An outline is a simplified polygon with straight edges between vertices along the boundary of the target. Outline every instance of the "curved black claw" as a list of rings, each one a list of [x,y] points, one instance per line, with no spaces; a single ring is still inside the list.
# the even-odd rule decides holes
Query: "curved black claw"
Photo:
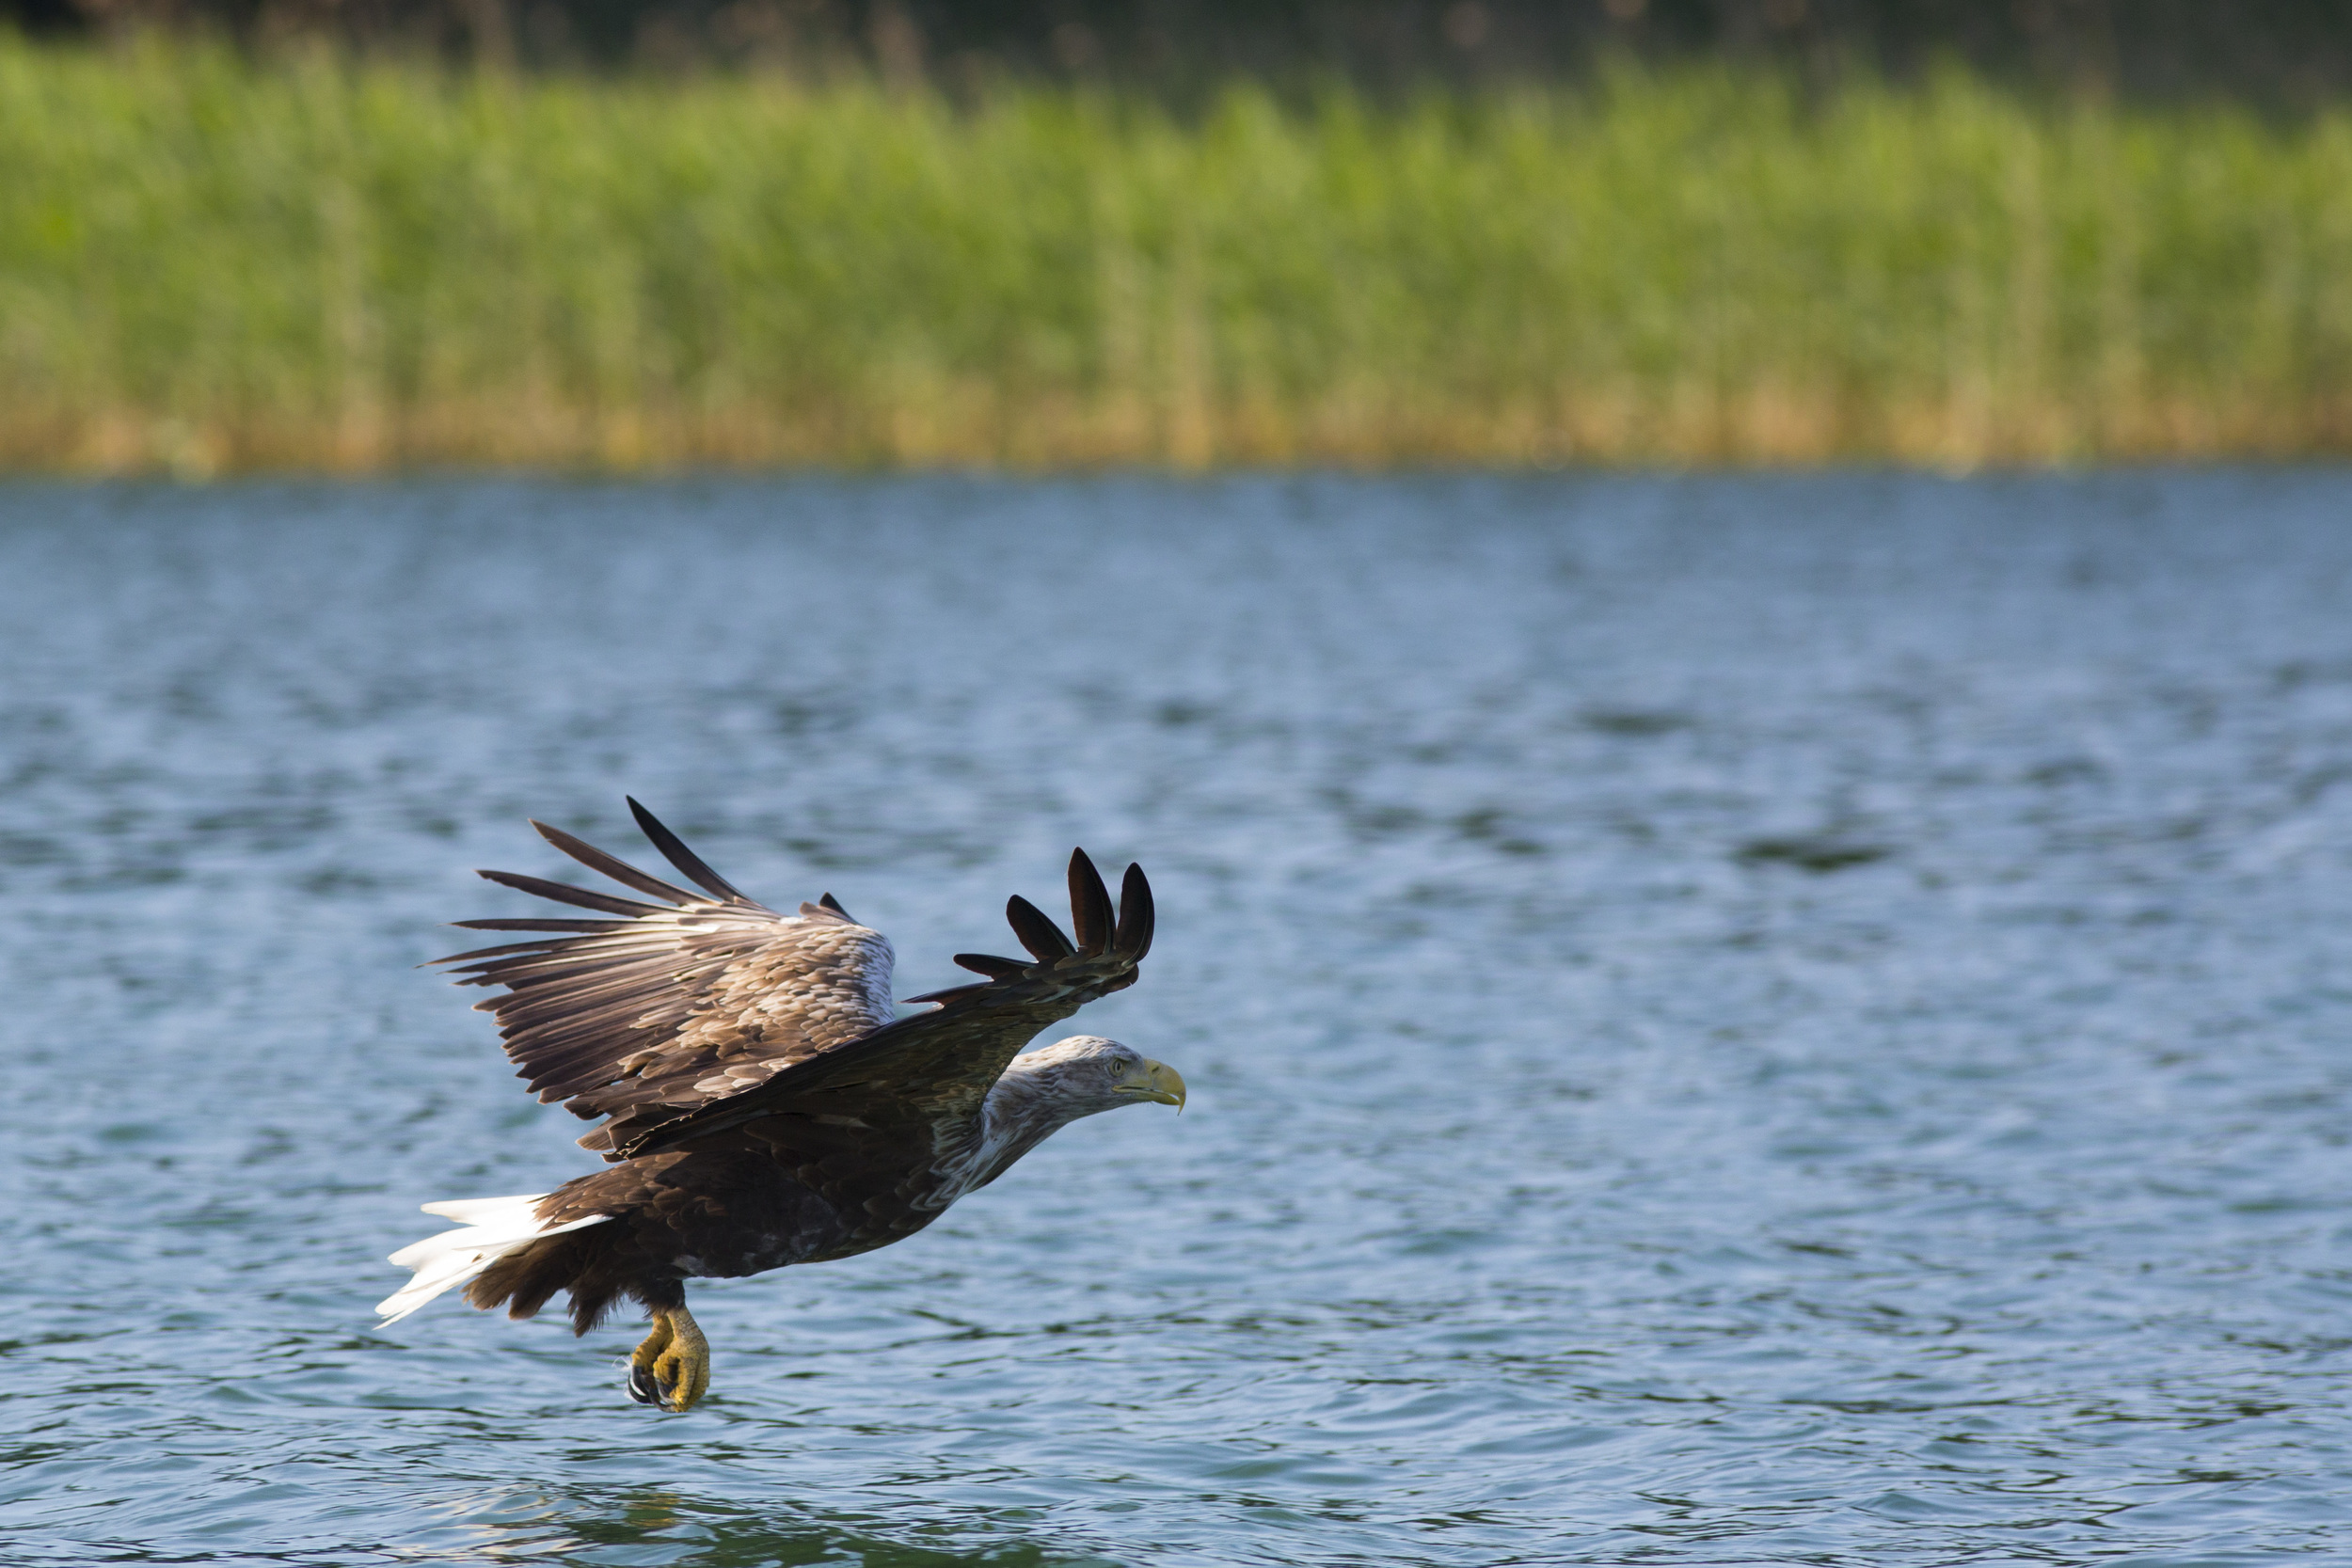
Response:
[[[626,1390],[634,1402],[660,1407],[663,1405],[669,1390],[660,1385],[649,1370],[631,1365],[628,1370],[626,1386]]]

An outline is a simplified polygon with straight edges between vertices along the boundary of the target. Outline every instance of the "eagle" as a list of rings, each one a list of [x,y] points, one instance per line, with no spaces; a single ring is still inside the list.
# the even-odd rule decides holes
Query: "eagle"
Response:
[[[389,1256],[414,1276],[377,1307],[388,1325],[460,1284],[470,1305],[527,1320],[564,1290],[576,1335],[584,1335],[624,1298],[645,1308],[652,1327],[630,1359],[626,1389],[638,1402],[682,1414],[708,1391],[710,1348],[686,1307],[685,1283],[850,1257],[911,1237],[1072,1120],[1139,1102],[1184,1105],[1186,1086],[1176,1070],[1107,1038],[1081,1035],[1024,1054],[1034,1037],[1093,1000],[1134,984],[1152,941],[1155,908],[1142,870],[1128,866],[1118,905],[1082,848],[1068,863],[1073,935],[1017,895],[1006,913],[1027,959],[959,953],[953,962],[986,979],[910,999],[929,1008],[900,1019],[892,999],[893,947],[828,894],[787,915],[752,900],[709,867],[635,799],[627,803],[644,833],[693,890],[664,881],[544,822],[530,824],[558,850],[644,897],[637,899],[504,871],[479,871],[485,879],[603,916],[465,920],[465,929],[534,933],[530,940],[442,958],[458,984],[503,990],[476,1006],[496,1018],[507,1054],[536,1096],[601,1124],[578,1141],[609,1163],[546,1194],[427,1203],[422,1210],[459,1224]]]

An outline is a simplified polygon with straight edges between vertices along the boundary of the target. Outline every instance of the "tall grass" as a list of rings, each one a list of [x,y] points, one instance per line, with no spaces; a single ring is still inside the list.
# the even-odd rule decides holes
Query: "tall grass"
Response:
[[[629,465],[708,461],[1100,463],[1912,459],[1947,462],[2352,451],[2352,111],[2269,125],[2237,110],[2033,105],[1957,74],[1913,92],[1865,87],[1808,104],[1772,79],[1721,71],[1616,74],[1597,87],[1376,106],[1339,90],[1302,109],[1238,86],[1197,122],[1086,91],[1006,88],[974,109],[869,87],[750,79],[523,79],[317,58],[263,65],[185,44],[86,54],[0,40],[0,462],[86,469],[512,461]]]

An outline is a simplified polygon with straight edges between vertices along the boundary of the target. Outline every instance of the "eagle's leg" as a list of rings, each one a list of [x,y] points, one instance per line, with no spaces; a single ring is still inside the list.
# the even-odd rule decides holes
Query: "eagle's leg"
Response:
[[[682,1414],[702,1398],[709,1386],[709,1352],[707,1339],[683,1304],[653,1309],[652,1330],[632,1354],[628,1386],[631,1399]]]
[[[707,1339],[682,1303],[666,1312],[671,1333],[670,1344],[655,1360],[654,1374],[668,1409],[680,1413],[689,1409],[706,1394],[710,1382],[710,1356]]]
[[[631,1399],[643,1404],[659,1404],[663,1401],[653,1372],[657,1359],[671,1344],[674,1335],[666,1310],[656,1308],[651,1315],[651,1330],[632,1354],[626,1387]]]

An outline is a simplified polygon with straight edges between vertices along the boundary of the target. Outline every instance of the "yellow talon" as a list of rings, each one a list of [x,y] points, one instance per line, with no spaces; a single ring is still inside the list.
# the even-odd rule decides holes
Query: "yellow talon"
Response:
[[[678,1414],[688,1410],[707,1393],[710,1377],[708,1341],[682,1306],[666,1313],[671,1340],[656,1358],[653,1370],[667,1408]]]
[[[631,1395],[642,1402],[656,1402],[651,1383],[656,1359],[671,1343],[673,1332],[666,1314],[658,1311],[653,1314],[651,1330],[631,1355],[629,1384]]]
[[[683,1306],[654,1312],[652,1330],[632,1354],[628,1388],[633,1399],[678,1413],[687,1411],[704,1396],[709,1386],[709,1353],[707,1340]]]

